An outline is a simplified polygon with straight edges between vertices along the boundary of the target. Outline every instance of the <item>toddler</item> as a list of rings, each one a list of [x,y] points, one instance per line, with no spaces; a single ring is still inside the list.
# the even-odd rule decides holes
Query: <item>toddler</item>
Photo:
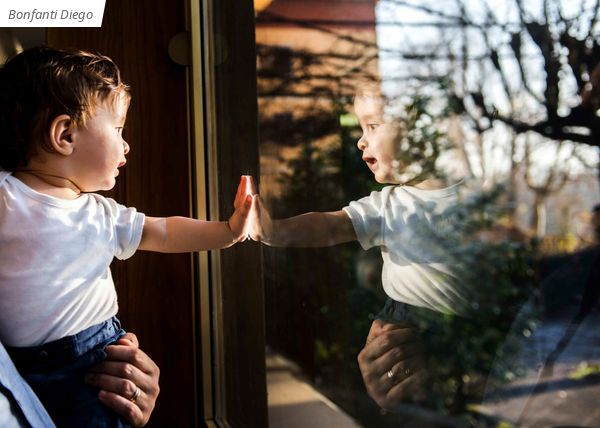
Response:
[[[93,192],[112,189],[130,148],[122,135],[130,99],[128,86],[122,81],[118,67],[107,57],[83,51],[67,51],[38,46],[23,52],[8,61],[0,71],[0,339],[7,347],[17,367],[36,392],[59,427],[120,427],[126,424],[97,400],[96,391],[82,381],[87,370],[105,357],[104,348],[124,334],[117,318],[117,298],[109,266],[114,257],[127,260],[137,249],[170,253],[226,248],[247,237],[246,224],[252,201],[245,193],[245,181],[241,182],[235,201],[235,211],[227,222],[204,221],[181,217],[158,218],[150,217]],[[129,393],[133,402],[144,392],[137,388]]]
[[[383,259],[382,280],[384,291],[394,301],[426,308],[440,312],[463,314],[468,312],[471,299],[468,292],[457,279],[454,268],[445,256],[444,245],[439,232],[447,221],[444,217],[444,211],[457,202],[459,185],[433,190],[400,184],[405,180],[402,174],[409,165],[403,165],[399,151],[406,130],[402,122],[391,120],[386,111],[387,104],[384,97],[370,89],[358,91],[353,105],[363,133],[357,144],[364,161],[373,174],[376,181],[390,185],[348,205],[339,211],[329,212],[312,212],[281,220],[272,220],[258,196],[254,196],[253,211],[256,220],[251,227],[251,238],[272,246],[313,247],[329,246],[357,240],[365,250],[375,246],[380,247]],[[406,317],[406,305],[388,305],[393,314],[388,314],[398,322]]]

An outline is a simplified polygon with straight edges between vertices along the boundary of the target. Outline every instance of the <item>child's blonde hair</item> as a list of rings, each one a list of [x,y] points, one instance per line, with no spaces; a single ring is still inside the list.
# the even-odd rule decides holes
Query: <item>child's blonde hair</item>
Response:
[[[388,102],[388,99],[384,95],[381,89],[381,83],[378,81],[363,81],[356,84],[354,94],[354,98],[364,98],[366,97],[371,98],[375,98],[381,100],[384,104]]]

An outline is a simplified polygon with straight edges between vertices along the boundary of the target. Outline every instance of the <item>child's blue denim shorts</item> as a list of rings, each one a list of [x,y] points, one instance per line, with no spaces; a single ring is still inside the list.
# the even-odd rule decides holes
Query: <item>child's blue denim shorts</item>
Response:
[[[86,384],[84,378],[90,368],[104,360],[107,355],[105,350],[106,346],[118,340],[125,332],[116,316],[106,321],[88,328],[76,334],[40,346],[23,348],[6,348],[19,371],[35,392],[58,427],[115,428],[123,428],[131,426],[126,422],[121,420],[118,415],[103,405],[97,398],[98,389]]]
[[[410,310],[410,306],[405,303],[396,301],[390,298],[389,297],[386,301],[384,306],[381,310],[375,317],[385,321],[398,323],[411,321]]]

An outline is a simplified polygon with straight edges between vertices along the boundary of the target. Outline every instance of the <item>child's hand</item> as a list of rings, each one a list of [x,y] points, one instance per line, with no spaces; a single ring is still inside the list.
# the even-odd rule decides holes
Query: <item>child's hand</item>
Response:
[[[249,221],[253,199],[252,196],[255,192],[252,177],[244,175],[241,178],[234,201],[234,212],[228,221],[229,227],[231,230],[233,242],[240,242],[246,240],[249,234]]]
[[[273,236],[273,225],[270,214],[264,206],[259,195],[254,195],[253,200],[250,217],[252,219],[249,225],[249,235],[252,240],[261,241],[268,245]]]

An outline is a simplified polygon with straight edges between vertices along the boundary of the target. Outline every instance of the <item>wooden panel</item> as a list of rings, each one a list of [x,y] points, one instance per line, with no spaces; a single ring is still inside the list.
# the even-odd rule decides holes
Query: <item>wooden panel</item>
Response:
[[[170,37],[186,29],[184,1],[154,0],[151,6],[132,0],[107,0],[102,29],[49,29],[49,45],[96,50],[113,58],[121,69],[125,80],[131,84],[133,97],[124,136],[131,146],[127,166],[123,171],[112,194],[120,203],[137,207],[140,211],[152,216],[189,215],[190,178],[188,164],[188,129],[186,109],[186,70],[170,61],[167,50]],[[202,406],[196,406],[194,359],[194,296],[191,279],[191,255],[164,255],[140,252],[128,261],[113,263],[113,273],[118,291],[121,310],[119,315],[125,327],[138,335],[142,347],[157,363],[161,369],[161,393],[149,427],[193,427]]]

